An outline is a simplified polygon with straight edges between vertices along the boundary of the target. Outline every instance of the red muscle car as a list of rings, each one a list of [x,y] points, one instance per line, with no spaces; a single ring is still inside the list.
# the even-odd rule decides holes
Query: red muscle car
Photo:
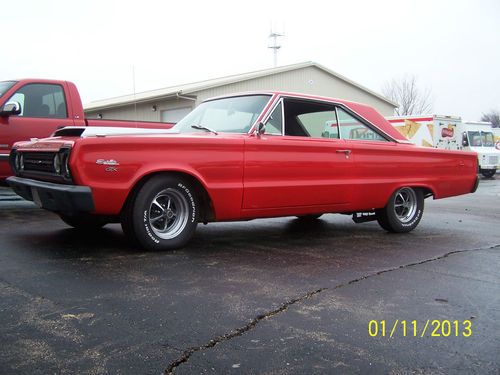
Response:
[[[205,101],[170,130],[155,130],[88,127],[61,128],[52,138],[17,143],[10,154],[10,164],[16,176],[7,181],[19,195],[59,214],[66,223],[77,228],[96,228],[111,222],[121,222],[123,230],[144,248],[155,250],[178,248],[185,245],[193,235],[198,222],[227,221],[292,215],[311,220],[325,213],[352,214],[355,222],[375,220],[388,232],[407,232],[413,230],[422,218],[425,197],[436,199],[475,192],[477,185],[477,156],[473,153],[418,147],[409,142],[371,107],[342,100],[279,92],[260,92],[226,96]]]

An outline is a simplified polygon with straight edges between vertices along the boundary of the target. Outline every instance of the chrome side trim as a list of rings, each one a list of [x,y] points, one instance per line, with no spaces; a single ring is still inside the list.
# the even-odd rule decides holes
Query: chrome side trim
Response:
[[[338,112],[338,108],[339,107],[335,106],[336,125],[337,129],[338,139],[342,139],[342,135],[340,129],[339,119]]]
[[[9,159],[9,154],[0,154],[0,161],[8,161]]]

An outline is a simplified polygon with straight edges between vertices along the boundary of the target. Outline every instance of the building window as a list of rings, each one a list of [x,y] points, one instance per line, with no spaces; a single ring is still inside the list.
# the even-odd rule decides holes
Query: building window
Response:
[[[172,123],[177,123],[189,113],[191,112],[192,108],[190,107],[182,107],[184,108],[179,108],[161,111],[161,122]]]

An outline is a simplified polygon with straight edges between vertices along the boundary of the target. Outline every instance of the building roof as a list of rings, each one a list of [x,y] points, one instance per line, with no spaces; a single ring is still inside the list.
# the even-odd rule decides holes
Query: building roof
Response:
[[[317,63],[311,61],[250,72],[222,77],[191,83],[179,85],[132,94],[95,101],[84,106],[84,110],[97,110],[123,106],[128,104],[146,102],[154,100],[182,95],[188,96],[200,91],[230,84],[253,79],[300,69],[311,67],[315,67],[349,84],[362,90],[395,107],[399,106],[385,97],[343,76]]]

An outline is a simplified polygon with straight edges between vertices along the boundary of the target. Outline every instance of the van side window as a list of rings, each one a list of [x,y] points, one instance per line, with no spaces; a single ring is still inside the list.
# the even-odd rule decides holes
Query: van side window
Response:
[[[20,103],[22,111],[19,116],[23,117],[46,118],[67,118],[67,111],[66,102],[63,89],[60,85],[50,84],[27,84],[18,90],[8,101],[16,101]]]

